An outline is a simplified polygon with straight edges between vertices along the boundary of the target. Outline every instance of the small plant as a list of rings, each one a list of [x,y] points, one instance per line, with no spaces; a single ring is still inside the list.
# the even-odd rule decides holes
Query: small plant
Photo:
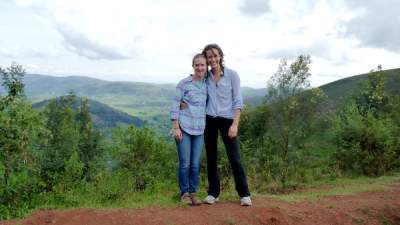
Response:
[[[230,225],[232,225],[236,224],[235,219],[236,218],[230,217],[227,219],[227,223]]]

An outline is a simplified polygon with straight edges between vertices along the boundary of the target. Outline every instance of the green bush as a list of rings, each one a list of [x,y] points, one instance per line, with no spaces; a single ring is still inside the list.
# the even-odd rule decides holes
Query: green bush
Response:
[[[142,191],[153,186],[155,182],[158,182],[163,180],[176,179],[176,171],[177,159],[175,147],[172,145],[167,143],[162,139],[157,137],[153,132],[146,128],[141,129],[131,126],[124,128],[118,128],[114,130],[112,140],[113,138],[113,144],[111,147],[111,153],[113,158],[116,162],[116,168],[129,171],[135,184],[133,188],[137,191]]]
[[[396,151],[397,145],[395,141],[397,138],[396,131],[396,127],[390,118],[378,118],[371,112],[366,113],[358,111],[360,110],[354,102],[338,113],[333,119],[333,126],[337,150],[333,157],[341,170],[348,171],[354,171],[366,175],[370,175],[377,176],[393,169],[396,163]]]
[[[339,168],[345,171],[354,171],[366,175],[379,176],[398,167],[399,151],[399,121],[398,116],[399,100],[398,96],[392,96],[385,88],[385,78],[379,69],[370,73],[366,82],[362,84],[360,93],[355,93],[353,99],[342,106],[332,118],[332,128],[335,135],[335,141],[337,150],[333,157]]]

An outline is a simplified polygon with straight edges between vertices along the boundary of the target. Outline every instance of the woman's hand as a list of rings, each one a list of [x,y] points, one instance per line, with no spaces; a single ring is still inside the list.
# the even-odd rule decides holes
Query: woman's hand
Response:
[[[182,132],[181,132],[180,128],[173,128],[174,130],[174,136],[177,141],[181,141],[183,138]]]
[[[232,124],[229,129],[228,134],[228,135],[230,138],[234,138],[237,137],[238,130],[238,126],[234,124]]]
[[[180,103],[180,110],[183,110],[188,108],[188,107],[187,103],[186,103],[182,101]]]

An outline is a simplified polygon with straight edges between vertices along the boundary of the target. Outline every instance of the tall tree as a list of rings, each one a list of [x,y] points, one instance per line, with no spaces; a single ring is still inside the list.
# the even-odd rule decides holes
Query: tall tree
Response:
[[[0,101],[0,160],[4,167],[4,181],[7,185],[10,176],[13,171],[21,168],[21,166],[33,163],[32,149],[33,143],[41,130],[41,119],[38,114],[26,100],[24,94],[24,88],[23,79],[25,72],[21,65],[13,64],[9,67],[4,69],[0,67],[0,72],[2,80],[2,85],[7,91],[7,95],[1,96]]]
[[[316,88],[308,90],[310,84],[308,79],[311,76],[310,69],[311,60],[309,55],[300,55],[289,67],[286,60],[282,60],[278,70],[271,78],[268,84],[268,92],[266,99],[269,117],[267,123],[268,128],[264,136],[263,144],[267,149],[275,158],[274,160],[268,159],[261,157],[262,160],[278,163],[280,168],[275,174],[284,186],[290,174],[299,172],[296,166],[301,166],[305,159],[302,154],[305,149],[306,139],[311,135],[316,113],[316,108],[326,95],[320,89]],[[267,156],[261,152],[260,155]]]
[[[46,122],[46,127],[50,132],[48,139],[48,143],[41,155],[41,170],[42,176],[46,182],[48,189],[51,189],[65,169],[65,162],[70,159],[72,152],[78,151],[79,135],[78,127],[75,119],[76,113],[73,109],[73,105],[76,99],[75,94],[71,93],[51,101],[46,107],[44,111],[44,114]]]
[[[84,165],[83,169],[83,173],[87,181],[89,181],[91,176],[90,171],[90,164],[100,153],[100,147],[99,142],[101,137],[99,132],[94,128],[92,118],[89,109],[89,102],[87,98],[83,98],[82,100],[76,116],[76,121],[78,126],[79,132],[79,139],[78,148],[79,156]]]

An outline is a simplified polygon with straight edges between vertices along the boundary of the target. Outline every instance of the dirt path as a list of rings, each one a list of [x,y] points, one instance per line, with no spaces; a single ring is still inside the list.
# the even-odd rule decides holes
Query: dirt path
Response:
[[[15,221],[1,221],[0,225],[9,225],[13,224],[24,225],[145,225],[226,225],[238,224],[245,225],[284,225],[288,224],[313,225],[378,224],[390,225],[400,224],[400,184],[395,184],[389,190],[381,192],[367,192],[354,195],[325,197],[318,200],[289,203],[260,197],[254,199],[253,207],[240,207],[238,202],[230,201],[221,202],[211,206],[207,205],[192,207],[188,206],[172,207],[152,207],[141,209],[115,209],[111,210],[79,209],[67,211],[43,211],[35,213],[23,220]]]

